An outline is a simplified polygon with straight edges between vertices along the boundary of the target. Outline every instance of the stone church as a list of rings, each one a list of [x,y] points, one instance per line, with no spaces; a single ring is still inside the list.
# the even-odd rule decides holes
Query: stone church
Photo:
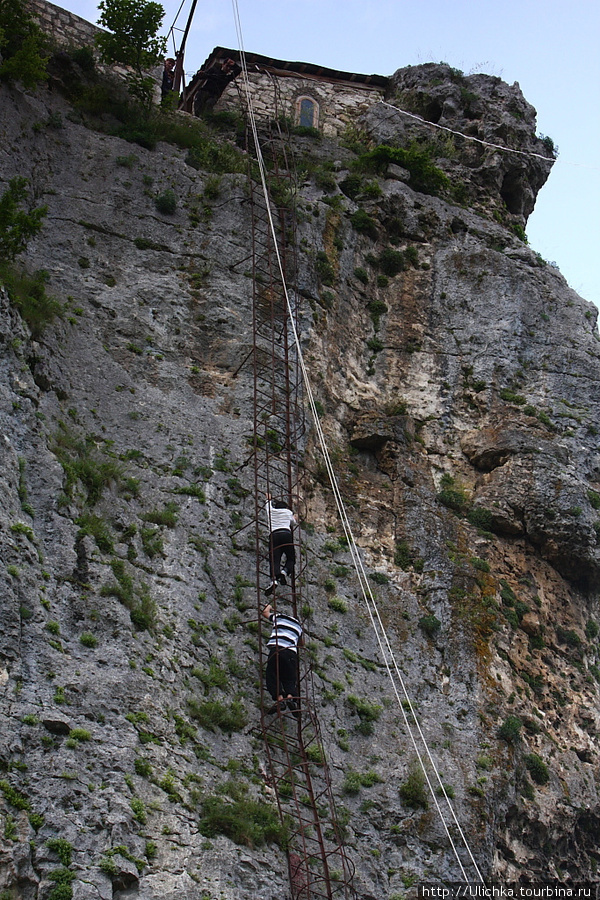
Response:
[[[297,126],[317,129],[326,136],[335,136],[343,133],[349,123],[373,104],[384,97],[389,78],[378,75],[364,75],[335,70],[308,63],[280,60],[253,53],[245,53],[252,105],[256,116],[283,116]],[[239,76],[226,85],[214,108],[218,110],[239,109],[241,85]],[[202,66],[201,72],[213,71],[229,58],[239,64],[240,55],[237,50],[216,47]],[[202,83],[202,76],[197,73],[186,91],[183,107],[186,111],[192,112],[194,95]]]

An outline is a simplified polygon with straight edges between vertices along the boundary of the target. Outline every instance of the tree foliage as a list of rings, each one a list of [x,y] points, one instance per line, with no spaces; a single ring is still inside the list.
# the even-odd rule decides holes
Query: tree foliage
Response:
[[[47,212],[47,207],[43,206],[28,212],[18,208],[27,198],[27,179],[20,177],[15,177],[9,182],[9,186],[0,199],[0,261],[11,261],[24,250],[29,239],[38,233],[42,226],[42,220]]]
[[[0,198],[0,282],[6,289],[12,302],[29,326],[33,336],[38,339],[45,326],[62,312],[61,303],[46,294],[45,286],[48,279],[47,271],[39,271],[30,275],[14,266],[14,260],[25,248],[29,239],[37,234],[42,226],[42,220],[48,211],[46,206],[26,211],[20,208],[27,196],[27,180],[21,176],[10,180],[8,187]]]
[[[39,27],[28,13],[22,0],[0,0],[0,81],[20,81],[26,89],[31,89],[48,78],[46,68],[49,56],[45,37]]]
[[[99,35],[96,40],[104,61],[110,64],[116,63],[132,67],[140,77],[146,71],[156,65],[166,52],[166,38],[156,36],[164,17],[164,10],[161,4],[147,0],[100,0],[98,7],[101,12],[99,24],[108,29],[107,33]]]

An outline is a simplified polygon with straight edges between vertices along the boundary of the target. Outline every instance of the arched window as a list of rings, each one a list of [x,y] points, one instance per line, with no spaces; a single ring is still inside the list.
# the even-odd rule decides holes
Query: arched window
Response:
[[[300,96],[296,102],[296,124],[303,127],[315,128],[318,127],[318,120],[319,108],[317,103],[313,98],[306,96]]]

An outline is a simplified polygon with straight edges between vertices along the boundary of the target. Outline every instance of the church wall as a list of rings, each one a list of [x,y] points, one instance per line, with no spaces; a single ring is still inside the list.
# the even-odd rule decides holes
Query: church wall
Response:
[[[297,111],[297,101],[302,97],[308,97],[316,101],[319,107],[319,117],[316,126],[324,135],[333,137],[342,134],[348,125],[370,106],[384,97],[384,88],[352,86],[293,76],[285,76],[273,78],[266,74],[249,73],[250,93],[255,114],[259,117],[271,117],[275,115],[282,115],[291,118],[294,124],[298,124]],[[238,90],[244,90],[239,76],[237,80],[229,85],[216,106],[215,110],[239,109],[239,97]]]

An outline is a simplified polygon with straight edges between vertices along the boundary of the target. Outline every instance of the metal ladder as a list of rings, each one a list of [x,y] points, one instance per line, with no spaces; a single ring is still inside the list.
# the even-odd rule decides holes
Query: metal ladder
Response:
[[[272,701],[265,688],[266,640],[262,630],[262,610],[267,601],[262,592],[270,582],[265,505],[267,494],[286,501],[298,515],[302,507],[301,487],[302,451],[305,432],[302,372],[290,320],[299,321],[299,297],[293,286],[296,274],[295,201],[295,171],[288,133],[276,101],[273,118],[260,124],[260,144],[268,171],[273,230],[262,187],[250,173],[248,178],[252,223],[253,319],[254,434],[252,452],[254,467],[256,574],[259,655],[261,670],[261,705],[260,728],[264,743],[269,783],[275,794],[281,820],[288,832],[288,867],[292,900],[355,900],[354,867],[345,850],[316,711],[314,683],[308,653],[298,652],[299,711],[281,710],[268,714]],[[302,621],[305,613],[302,600],[305,563],[301,530],[296,527],[294,537],[297,564],[289,586],[276,589],[270,600],[275,610],[290,613]],[[258,157],[251,130],[247,129],[247,150],[251,161]],[[288,287],[289,308],[283,281]],[[282,280],[276,245],[283,270]],[[274,82],[275,98],[279,94]]]

